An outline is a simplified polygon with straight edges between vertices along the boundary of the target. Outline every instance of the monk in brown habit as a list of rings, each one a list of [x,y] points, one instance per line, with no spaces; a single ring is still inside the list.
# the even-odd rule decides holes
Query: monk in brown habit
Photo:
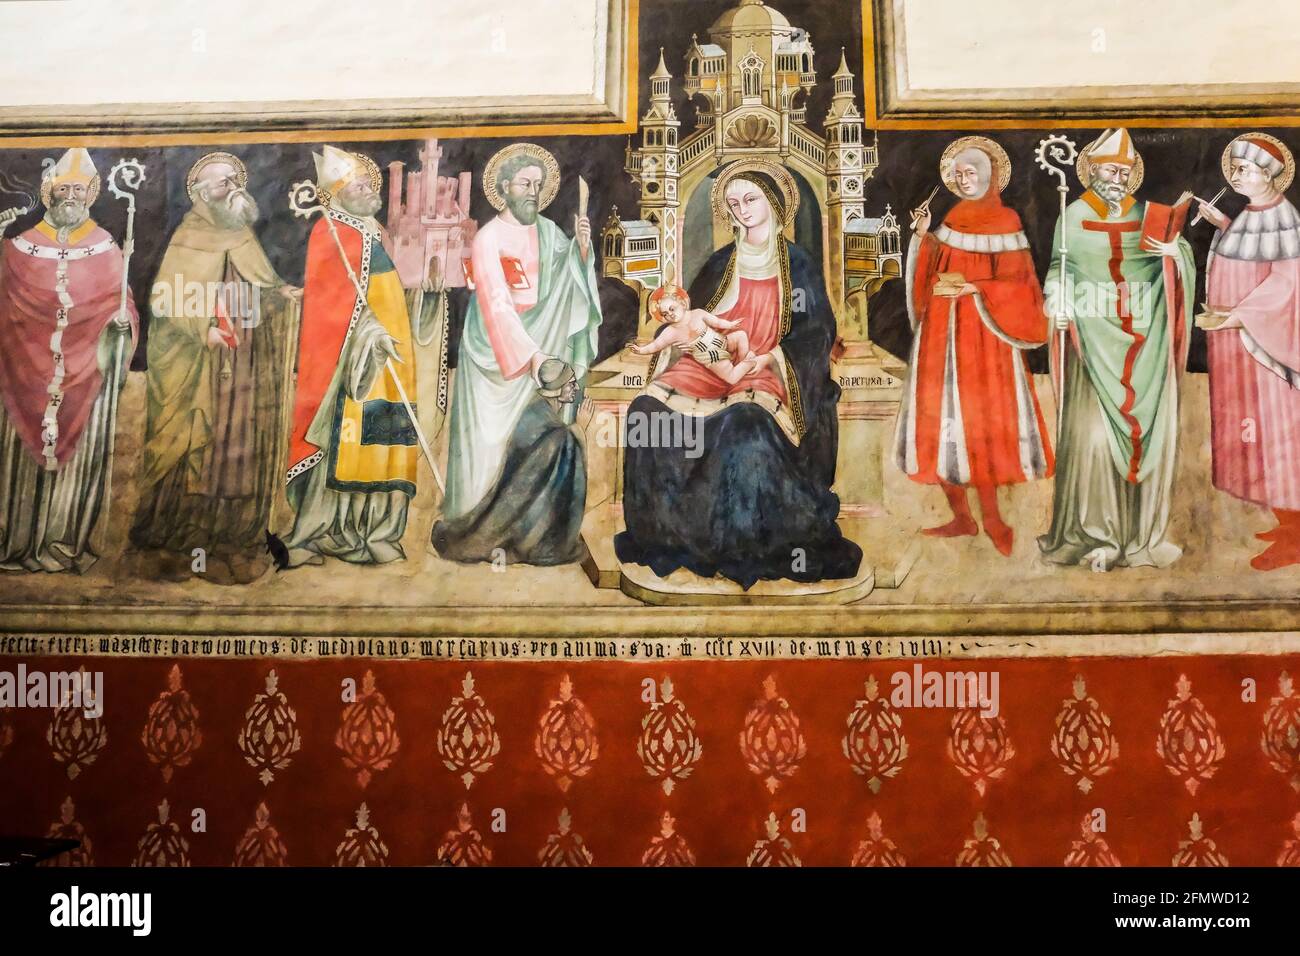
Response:
[[[147,356],[147,430],[140,478],[142,494],[131,532],[132,546],[143,553],[137,570],[142,576],[181,580],[194,575],[217,584],[249,583],[270,567],[265,538],[283,464],[288,353],[295,316],[288,303],[301,293],[276,275],[251,227],[258,217],[258,206],[246,190],[247,171],[237,156],[221,152],[205,155],[189,170],[187,187],[193,206],[170,239],[152,290]]]

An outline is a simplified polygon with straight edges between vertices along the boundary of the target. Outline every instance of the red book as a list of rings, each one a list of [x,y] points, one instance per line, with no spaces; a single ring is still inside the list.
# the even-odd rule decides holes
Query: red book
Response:
[[[1153,202],[1147,202],[1142,221],[1142,240],[1153,238],[1162,242],[1170,242],[1181,234],[1186,224],[1191,200],[1194,196],[1189,192],[1184,192],[1173,206],[1169,206]]]
[[[530,284],[522,261],[514,257],[502,256],[500,260],[507,283],[512,290],[520,290],[529,288]]]
[[[522,261],[515,257],[501,256],[500,260],[506,281],[510,288],[514,290],[530,289],[530,283]],[[473,290],[475,286],[471,260],[464,260],[464,270],[468,287]]]
[[[238,347],[239,339],[234,327],[230,320],[223,295],[218,297],[216,304],[216,328],[226,345],[232,349]]]

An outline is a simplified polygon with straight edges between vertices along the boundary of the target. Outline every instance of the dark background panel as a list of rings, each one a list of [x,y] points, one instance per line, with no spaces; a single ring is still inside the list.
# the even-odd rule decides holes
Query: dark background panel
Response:
[[[131,288],[142,313],[167,239],[189,207],[184,185],[191,163],[212,150],[225,150],[240,156],[249,168],[250,188],[263,210],[258,232],[272,262],[287,282],[301,284],[308,222],[293,215],[286,202],[292,182],[314,178],[313,152],[320,143],[91,149],[92,158],[103,177],[121,156],[137,156],[149,170],[138,200],[135,255],[131,267]],[[590,218],[597,234],[614,204],[625,219],[637,216],[637,189],[623,168],[628,136],[529,137],[557,155],[564,180],[547,215],[571,233],[577,204],[577,175],[585,176],[591,188]],[[1218,159],[1227,142],[1244,129],[1132,129],[1147,166],[1141,197],[1170,203],[1185,188],[1208,198],[1223,184]],[[673,77],[674,101],[684,136],[695,128],[695,110],[680,87],[684,54],[694,33],[704,42],[710,25],[731,0],[642,0],[640,29],[639,112],[645,112],[649,93],[646,78],[657,65],[660,47]],[[908,211],[938,182],[937,162],[945,145],[967,131],[886,131],[879,134],[880,165],[867,189],[865,214],[879,217],[889,203],[905,227]],[[809,30],[815,50],[819,84],[808,100],[809,123],[819,131],[830,102],[832,82],[842,47],[862,97],[861,19],[857,0],[780,0],[774,5],[796,26]],[[1013,177],[1002,199],[1021,214],[1040,273],[1046,271],[1058,209],[1055,181],[1034,165],[1034,152],[1043,135],[1060,130],[1042,129],[992,132],[1011,157]],[[492,154],[520,137],[443,139],[440,173],[474,172],[472,216],[484,223],[495,213],[483,195],[480,174]],[[890,353],[905,357],[911,341],[900,281],[888,283],[869,303],[872,338]],[[635,302],[613,281],[601,282],[605,318],[601,334],[601,357],[616,351],[636,330]],[[62,149],[0,149],[0,171],[36,186],[44,159],[60,156]],[[369,154],[385,172],[393,159],[415,168],[422,140],[339,144]],[[125,205],[103,189],[93,216],[119,240],[125,227]],[[1213,228],[1203,223],[1186,231],[1202,272]],[[1203,332],[1193,333],[1190,368],[1205,370]],[[453,356],[467,294],[454,294]],[[932,206],[936,226],[955,199],[942,190]],[[43,211],[36,209],[7,231],[10,237],[36,223]],[[1098,129],[1063,130],[1081,147],[1097,135]],[[1221,204],[1234,215],[1243,203],[1231,193]],[[1045,349],[1031,357],[1036,370],[1045,370]],[[16,197],[0,194],[0,210],[16,202]],[[1268,130],[1287,142],[1292,131]],[[1083,189],[1071,178],[1071,200]],[[143,340],[134,367],[143,369]],[[1198,276],[1198,303],[1203,296],[1203,276]]]
[[[1137,198],[1172,204],[1185,188],[1208,200],[1225,184],[1220,166],[1222,150],[1245,129],[1160,129],[1132,127],[1130,131],[1145,164],[1144,180]],[[1059,210],[1058,180],[1036,166],[1036,147],[1046,135],[1065,134],[1081,149],[1103,130],[1047,128],[1029,130],[997,130],[986,134],[1003,146],[1012,162],[1012,177],[1001,199],[1020,214],[1041,277],[1047,271]],[[952,140],[972,131],[883,131],[879,134],[880,166],[868,187],[867,214],[878,215],[889,201],[905,228],[909,220],[907,211],[920,203],[939,182],[938,163],[943,150]],[[905,314],[902,282],[890,282],[870,302],[870,331],[873,340],[895,355],[907,357],[911,334]],[[1197,271],[1197,306],[1204,300],[1204,269],[1215,227],[1205,221],[1184,231],[1193,248]],[[1205,371],[1205,333],[1194,329],[1188,367],[1194,371]],[[934,229],[957,200],[942,188],[932,204]],[[1230,191],[1217,204],[1233,217],[1245,206],[1245,200]],[[1046,348],[1035,351],[1030,361],[1036,371],[1046,371]],[[1071,171],[1069,179],[1071,202],[1082,193],[1083,187]],[[1263,130],[1289,143],[1295,131],[1267,128]]]

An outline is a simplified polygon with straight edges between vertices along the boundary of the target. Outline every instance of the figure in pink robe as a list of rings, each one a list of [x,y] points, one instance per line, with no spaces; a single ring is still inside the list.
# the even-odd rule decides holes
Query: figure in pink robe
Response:
[[[1292,165],[1285,147],[1255,133],[1235,139],[1229,150],[1230,186],[1250,202],[1234,220],[1204,203],[1205,217],[1220,227],[1211,247],[1207,281],[1208,314],[1202,321],[1208,336],[1214,486],[1236,497],[1272,509],[1279,525],[1258,535],[1271,545],[1250,562],[1257,570],[1271,570],[1300,563],[1300,213],[1282,196],[1280,178]]]

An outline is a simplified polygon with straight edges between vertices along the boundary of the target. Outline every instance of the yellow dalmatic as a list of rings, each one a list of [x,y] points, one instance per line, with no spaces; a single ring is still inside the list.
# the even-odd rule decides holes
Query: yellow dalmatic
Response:
[[[395,371],[409,400],[416,401],[415,362],[411,325],[403,289],[397,272],[380,245],[375,242],[376,256],[387,262],[387,271],[377,272],[372,268],[368,287],[367,304],[386,333],[396,340],[400,362],[390,362],[387,368],[380,368],[363,400],[359,401],[347,396],[346,389],[340,391],[343,406],[339,420],[339,437],[332,484],[345,486],[402,481],[415,485],[419,452],[415,431],[392,375]]]
[[[406,557],[400,542],[405,529],[409,501],[415,494],[419,437],[393,376],[398,375],[414,412],[416,397],[415,329],[398,276],[374,225],[334,209],[317,222],[309,239],[293,428],[286,495],[295,513],[293,528],[280,540],[285,552],[276,558],[286,568],[334,557],[354,564],[380,564]],[[385,337],[396,342],[397,359],[386,359]],[[341,243],[351,274],[338,250]],[[338,236],[337,244],[330,230],[331,221]],[[357,295],[357,283],[365,292],[364,298]]]
[[[377,236],[351,217],[331,209],[340,243],[367,297],[362,303],[324,220],[318,222],[309,244],[293,435],[287,481],[291,482],[322,463],[328,468],[326,486],[334,491],[361,492],[401,491],[414,496],[419,452],[417,433],[391,374],[397,374],[413,407],[417,396],[412,325],[397,271]],[[385,333],[394,340],[400,361],[386,362],[377,342]],[[377,321],[365,317],[366,306]]]

